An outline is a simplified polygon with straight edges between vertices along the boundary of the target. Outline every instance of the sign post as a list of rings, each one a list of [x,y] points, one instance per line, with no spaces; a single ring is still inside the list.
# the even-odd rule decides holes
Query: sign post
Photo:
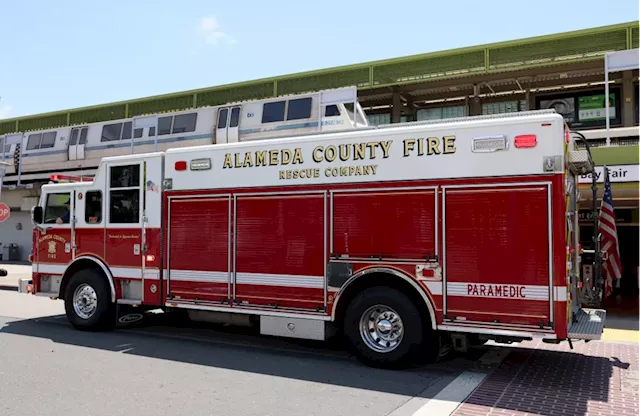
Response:
[[[604,57],[605,87],[605,109],[606,131],[606,145],[610,147],[610,138],[609,91],[609,73],[637,69],[639,68],[639,55],[640,48],[606,53]]]

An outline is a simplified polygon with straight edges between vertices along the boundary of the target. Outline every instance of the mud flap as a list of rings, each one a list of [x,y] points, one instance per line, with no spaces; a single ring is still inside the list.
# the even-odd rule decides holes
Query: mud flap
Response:
[[[129,327],[141,326],[145,323],[145,319],[144,310],[139,308],[132,307],[131,305],[127,305],[117,304],[116,323],[116,327],[120,328]]]

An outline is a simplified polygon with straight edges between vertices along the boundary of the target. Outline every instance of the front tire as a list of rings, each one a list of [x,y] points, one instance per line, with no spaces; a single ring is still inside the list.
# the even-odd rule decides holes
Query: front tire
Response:
[[[74,274],[66,288],[65,295],[65,309],[67,317],[70,322],[76,329],[93,331],[98,330],[110,329],[115,325],[116,319],[116,305],[110,301],[110,289],[106,280],[103,275],[96,271],[91,269],[83,269]]]
[[[401,368],[409,366],[417,357],[421,350],[425,332],[423,319],[418,309],[408,297],[400,291],[387,287],[374,287],[365,290],[354,298],[346,310],[343,327],[350,351],[362,362],[369,366],[383,368]]]

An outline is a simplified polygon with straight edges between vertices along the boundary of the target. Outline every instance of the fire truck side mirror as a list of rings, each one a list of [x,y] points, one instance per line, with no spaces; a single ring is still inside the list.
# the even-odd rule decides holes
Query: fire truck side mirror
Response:
[[[34,206],[32,212],[32,220],[34,224],[41,224],[43,220],[43,210],[41,206]]]

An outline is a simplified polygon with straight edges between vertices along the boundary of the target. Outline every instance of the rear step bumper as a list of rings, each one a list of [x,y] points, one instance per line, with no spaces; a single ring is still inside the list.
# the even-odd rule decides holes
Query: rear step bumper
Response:
[[[568,339],[585,340],[600,340],[605,326],[606,311],[601,309],[580,309],[576,315],[577,321],[571,324],[568,331]]]

